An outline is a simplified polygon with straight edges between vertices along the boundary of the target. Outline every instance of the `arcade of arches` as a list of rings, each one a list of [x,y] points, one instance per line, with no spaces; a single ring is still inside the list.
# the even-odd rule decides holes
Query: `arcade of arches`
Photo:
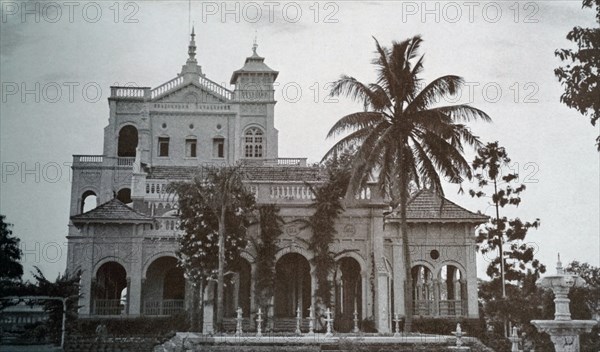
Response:
[[[429,266],[416,265],[412,268],[414,316],[462,316],[467,313],[466,300],[466,282],[461,269],[453,265],[443,265],[435,274]],[[275,268],[275,285],[273,314],[276,319],[292,319],[296,317],[299,307],[304,318],[313,302],[313,276],[309,262],[303,255],[296,253],[287,253],[277,260]],[[145,277],[142,281],[142,314],[154,316],[171,315],[183,310],[186,286],[182,269],[177,266],[177,260],[169,255],[154,259],[148,266]],[[337,261],[336,269],[333,276],[334,284],[333,310],[336,316],[335,329],[340,332],[351,331],[355,312],[359,320],[363,319],[363,306],[365,301],[363,295],[363,273],[357,260],[350,257],[343,257]],[[117,315],[128,314],[128,279],[126,271],[122,265],[111,260],[99,267],[93,282],[93,312],[97,315]],[[240,259],[226,277],[225,298],[224,296],[225,318],[235,318],[237,307],[241,307],[244,317],[250,317],[250,313],[259,307],[254,307],[252,264],[244,259]]]
[[[417,265],[412,268],[413,292],[413,303],[414,315],[421,316],[461,316],[467,312],[466,301],[466,282],[461,271],[458,267],[451,265],[445,265],[441,268],[436,277],[427,266],[421,265]]]
[[[182,270],[177,265],[177,260],[173,257],[159,257],[148,266],[142,286],[142,306],[144,315],[171,315],[183,310],[185,295],[185,281]],[[128,296],[129,282],[125,268],[117,262],[112,261],[102,264],[97,271],[93,285],[92,304],[94,315],[122,315],[129,314],[129,301]]]

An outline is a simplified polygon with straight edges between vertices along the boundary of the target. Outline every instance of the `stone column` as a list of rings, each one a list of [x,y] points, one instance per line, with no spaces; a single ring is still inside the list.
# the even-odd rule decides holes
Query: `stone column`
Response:
[[[465,257],[466,281],[466,293],[462,299],[467,301],[467,316],[470,318],[479,318],[478,292],[477,281],[476,254],[474,229],[469,225],[465,225]]]
[[[400,240],[393,242],[393,274],[394,296],[394,301],[395,313],[399,314],[399,316],[406,316],[405,306],[404,283],[406,279],[404,262],[402,255],[402,245]]]
[[[250,300],[250,308],[251,312],[248,313],[256,312],[258,309],[256,306],[256,284],[257,266],[254,262],[251,266],[250,295],[251,295]],[[264,309],[264,306],[260,308]],[[251,313],[250,316],[252,316]]]
[[[432,281],[433,297],[433,306],[431,312],[432,316],[439,316],[440,294],[440,281],[436,278],[435,277]]]
[[[142,246],[142,237],[132,239],[131,256],[131,261],[129,271],[128,294],[127,300],[129,309],[127,314],[134,316],[139,316],[142,312],[141,302],[142,288],[143,265],[142,260],[142,250],[139,250]],[[134,225],[134,234],[137,234],[137,231],[142,232],[138,227]],[[138,250],[132,250],[133,248],[138,248]]]
[[[95,279],[95,274],[93,264],[95,260],[94,254],[94,245],[91,239],[86,239],[76,245],[80,249],[80,253],[82,253],[82,257],[80,259],[81,266],[80,289],[80,293],[78,314],[81,316],[88,316],[92,314],[93,310],[93,306]]]
[[[202,330],[203,334],[210,334],[214,332],[214,287],[215,283],[211,281],[206,284],[204,298],[205,296],[205,302],[201,302],[201,304],[204,304],[203,325]]]
[[[367,276],[367,272],[362,270],[361,275],[361,279],[362,299],[361,312],[359,312],[361,318],[364,319],[369,316],[368,311],[369,301],[370,303],[369,296],[369,282]]]
[[[372,214],[372,219],[371,223],[372,227],[372,245],[375,264],[375,286],[376,290],[375,295],[375,311],[376,327],[379,333],[390,333],[389,315],[390,313],[389,300],[389,274],[386,267],[385,261],[383,239],[384,235],[383,222],[383,217],[378,215]]]

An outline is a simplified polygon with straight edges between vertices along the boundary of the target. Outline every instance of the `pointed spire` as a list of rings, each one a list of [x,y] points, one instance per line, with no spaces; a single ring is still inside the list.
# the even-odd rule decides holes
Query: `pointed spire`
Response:
[[[556,270],[557,268],[557,274],[562,275],[560,274],[564,274],[564,270],[562,266],[562,263],[560,259],[560,253],[558,253],[558,258],[557,265]]]
[[[195,31],[194,27],[192,27],[191,38],[190,43],[188,49],[188,53],[189,57],[188,58],[187,63],[197,63],[195,56],[196,56],[196,52],[195,35]]]

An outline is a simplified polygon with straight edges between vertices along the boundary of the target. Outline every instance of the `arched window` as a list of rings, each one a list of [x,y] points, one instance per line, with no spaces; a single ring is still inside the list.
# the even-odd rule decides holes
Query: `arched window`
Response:
[[[120,190],[119,190],[116,198],[120,201],[126,204],[132,203],[131,194],[131,189],[129,188],[124,188]]]
[[[245,152],[244,154],[246,158],[263,158],[263,132],[261,129],[254,127],[247,129],[244,135],[244,140]]]
[[[97,207],[97,198],[96,194],[92,191],[87,191],[82,194],[81,201],[81,206],[80,213],[83,213],[91,210]]]
[[[138,131],[134,126],[128,125],[119,130],[118,144],[118,148],[117,157],[135,157],[136,153],[136,149],[138,144]]]

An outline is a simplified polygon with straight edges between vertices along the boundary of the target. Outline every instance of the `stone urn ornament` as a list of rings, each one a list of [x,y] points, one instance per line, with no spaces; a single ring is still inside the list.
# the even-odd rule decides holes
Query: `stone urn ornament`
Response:
[[[577,275],[567,272],[563,269],[559,253],[557,265],[557,274],[540,278],[536,283],[539,287],[551,289],[555,296],[555,316],[554,320],[532,320],[531,323],[536,327],[538,331],[549,334],[557,352],[580,352],[579,339],[580,333],[589,333],[593,327],[598,323],[594,320],[572,320],[569,305],[570,301],[568,294],[571,288],[587,286],[584,280]]]

